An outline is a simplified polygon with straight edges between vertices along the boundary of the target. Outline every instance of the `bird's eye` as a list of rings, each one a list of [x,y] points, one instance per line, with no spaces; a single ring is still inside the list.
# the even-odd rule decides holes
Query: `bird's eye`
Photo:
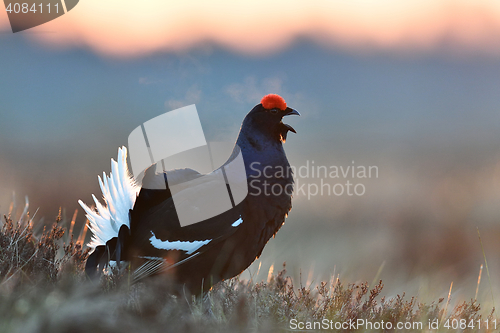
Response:
[[[278,109],[271,109],[270,112],[272,114],[277,114],[278,113]]]

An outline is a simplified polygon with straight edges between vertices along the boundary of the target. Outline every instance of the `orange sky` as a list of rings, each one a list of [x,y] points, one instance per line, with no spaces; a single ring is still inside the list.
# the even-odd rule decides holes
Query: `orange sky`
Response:
[[[211,41],[243,53],[259,54],[278,50],[286,46],[297,36],[307,36],[327,45],[334,45],[353,50],[358,50],[371,47],[393,50],[425,51],[434,49],[444,40],[454,48],[495,55],[500,53],[500,0],[352,0],[268,1],[262,0],[246,1],[222,0],[177,2],[161,0],[136,1],[124,0],[82,0],[72,11],[53,21],[23,33],[32,39],[54,46],[83,45],[91,48],[100,54],[112,56],[138,56],[159,50],[182,50],[193,46],[202,41]],[[5,10],[0,13],[0,29],[8,29],[8,21]],[[35,31],[52,32],[57,33],[29,33]]]

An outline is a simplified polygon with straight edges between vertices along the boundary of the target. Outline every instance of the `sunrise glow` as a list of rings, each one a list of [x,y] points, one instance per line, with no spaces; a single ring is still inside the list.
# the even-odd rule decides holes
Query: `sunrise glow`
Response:
[[[385,0],[374,1],[366,0],[318,0],[313,2],[295,1],[266,1],[260,0],[248,2],[220,0],[176,2],[152,0],[147,2],[109,0],[105,1],[87,0],[79,2],[72,11],[57,19],[29,31],[46,31],[58,33],[26,33],[27,38],[52,46],[66,47],[74,45],[89,47],[102,55],[128,57],[138,56],[161,50],[185,50],[204,42],[212,42],[242,53],[251,54],[264,54],[282,49],[288,45],[297,37],[306,36],[322,44],[337,46],[353,50],[369,48],[423,50],[432,49],[444,44],[463,49],[472,48],[484,53],[498,53],[500,36],[500,2],[484,0],[433,0],[407,1]],[[9,29],[6,11],[0,13],[0,28]]]

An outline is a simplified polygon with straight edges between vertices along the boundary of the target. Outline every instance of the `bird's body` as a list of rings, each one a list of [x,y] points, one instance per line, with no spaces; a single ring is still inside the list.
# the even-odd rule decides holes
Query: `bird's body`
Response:
[[[114,180],[112,174],[101,186],[107,206],[113,210],[109,213],[95,199],[99,215],[82,203],[90,222],[94,235],[92,244],[95,248],[87,263],[86,270],[91,276],[109,260],[130,261],[134,270],[134,279],[138,280],[151,275],[163,273],[169,275],[177,282],[184,285],[194,293],[209,289],[214,283],[236,276],[249,266],[261,253],[266,243],[282,226],[291,207],[291,196],[293,188],[293,176],[282,145],[289,130],[295,132],[292,127],[281,122],[282,116],[299,113],[287,107],[282,98],[276,95],[268,95],[245,117],[232,155],[224,165],[234,160],[241,150],[247,178],[243,180],[248,187],[248,193],[244,199],[225,212],[200,222],[181,227],[170,189],[153,189],[143,186],[139,191],[127,175],[126,148],[119,150],[119,158],[112,171],[118,174]],[[146,171],[144,179],[153,182],[161,181],[167,176],[169,186],[179,178],[179,184],[184,180],[195,180],[203,186],[209,186],[210,178],[190,169],[182,169],[166,175],[156,174],[152,166]],[[113,202],[119,196],[132,197],[138,195],[127,212],[118,212]],[[115,235],[110,238],[110,232],[101,237],[103,228],[100,224],[114,224]],[[120,182],[130,182],[117,190],[109,189],[111,185],[116,186]],[[121,225],[113,221],[113,216],[120,217]],[[126,204],[121,204],[120,210],[126,209]],[[124,214],[128,214],[128,221],[124,221]]]

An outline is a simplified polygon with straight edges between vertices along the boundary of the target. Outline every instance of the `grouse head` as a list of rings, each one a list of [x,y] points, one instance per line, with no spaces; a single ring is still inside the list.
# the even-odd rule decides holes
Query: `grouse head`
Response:
[[[242,125],[242,131],[247,127],[251,128],[253,133],[257,134],[278,143],[285,142],[288,131],[296,132],[293,127],[282,122],[283,117],[289,115],[301,115],[297,111],[287,106],[286,102],[281,96],[274,94],[268,94],[262,98],[261,103],[255,106],[247,115]]]

